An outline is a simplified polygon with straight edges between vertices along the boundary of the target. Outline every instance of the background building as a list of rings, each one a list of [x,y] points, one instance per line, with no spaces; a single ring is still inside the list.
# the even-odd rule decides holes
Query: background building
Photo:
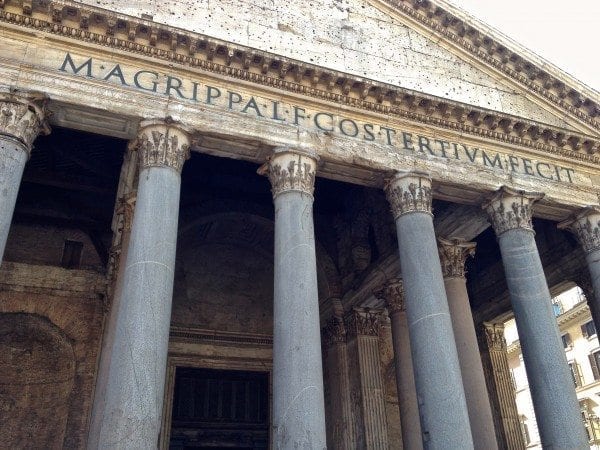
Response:
[[[568,363],[576,390],[582,416],[590,443],[594,449],[600,448],[600,373],[598,369],[600,350],[596,329],[585,297],[580,289],[575,287],[552,299]],[[528,448],[542,448],[541,445],[526,374],[520,349],[515,321],[511,319],[505,323],[505,335],[507,339],[510,371],[515,388],[517,407],[522,425],[525,442]]]

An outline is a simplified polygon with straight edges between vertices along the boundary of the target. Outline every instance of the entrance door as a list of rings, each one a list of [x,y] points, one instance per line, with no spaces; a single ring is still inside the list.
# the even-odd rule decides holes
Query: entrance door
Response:
[[[220,370],[177,367],[176,371],[172,413],[170,449],[175,450],[249,450],[262,450],[268,448],[269,432],[269,387],[268,373],[241,371]]]

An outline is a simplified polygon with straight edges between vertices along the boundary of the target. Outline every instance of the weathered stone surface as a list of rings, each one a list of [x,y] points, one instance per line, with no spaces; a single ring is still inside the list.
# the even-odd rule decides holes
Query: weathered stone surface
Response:
[[[0,358],[0,404],[3,412],[0,416],[0,425],[4,431],[5,442],[8,447],[49,448],[85,448],[95,375],[95,370],[102,330],[103,314],[102,294],[105,289],[102,276],[96,272],[5,262],[0,272],[0,344],[4,358]]]
[[[172,0],[165,2],[138,0],[116,5],[112,0],[86,0],[82,2],[139,17],[147,13],[157,22],[175,26],[310,63],[438,96],[518,115],[522,115],[548,123],[563,125],[565,120],[543,110],[510,83],[492,76],[473,65],[468,64],[449,50],[408,26],[401,15],[393,13],[381,3],[369,3],[361,0],[325,1],[306,3],[280,4],[276,2],[246,2],[242,0],[230,0],[210,1]]]

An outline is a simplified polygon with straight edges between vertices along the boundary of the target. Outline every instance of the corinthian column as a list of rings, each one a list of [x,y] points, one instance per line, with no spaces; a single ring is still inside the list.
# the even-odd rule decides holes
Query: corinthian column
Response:
[[[396,224],[401,268],[405,293],[407,315],[414,372],[424,445],[425,449],[473,449],[473,444],[458,358],[436,242],[431,211],[432,193],[430,178],[424,173],[397,173],[386,185],[386,193]]]
[[[459,240],[449,240],[438,238],[438,245],[442,270],[458,354],[474,445],[476,449],[494,450],[498,448],[494,430],[494,425],[475,329],[467,291],[464,267],[466,258],[474,254],[476,244]]]
[[[334,450],[355,450],[354,429],[352,415],[352,406],[350,402],[350,390],[348,368],[348,359],[346,345],[346,331],[342,317],[333,316],[327,323],[323,330],[323,346],[325,350],[325,362],[328,376],[329,400],[330,409],[328,429],[329,435],[328,448]]]
[[[384,391],[379,350],[380,315],[381,311],[356,308],[347,314],[345,319],[348,336],[348,351],[350,362],[350,384],[351,400],[353,405],[356,434],[356,448],[371,450],[388,450],[387,417],[385,411]]]
[[[401,280],[395,279],[390,281],[379,291],[374,295],[385,300],[391,321],[391,325],[397,388],[401,426],[403,448],[409,450],[418,450],[423,448],[418,406],[411,353],[409,332],[404,299],[404,290]]]
[[[508,287],[514,313],[540,435],[544,448],[579,449],[589,448],[582,422],[575,390],[552,307],[550,295],[535,241],[531,219],[533,204],[543,195],[518,191],[503,187],[483,206],[488,214],[498,239]]]
[[[258,172],[268,175],[272,187],[275,215],[273,370],[273,449],[326,449],[326,438],[322,362],[313,215],[313,193],[317,162],[316,156],[285,148],[278,148],[269,161]]]
[[[169,335],[181,179],[180,175],[183,164],[189,156],[189,137],[186,131],[176,124],[161,122],[142,122],[136,143],[139,161],[139,181],[135,209],[123,274],[121,289],[106,385],[105,403],[101,420],[98,449],[156,448],[160,427]]]
[[[500,448],[508,450],[521,450],[525,447],[516,402],[515,393],[508,362],[508,356],[506,344],[504,337],[504,325],[500,323],[484,323],[479,329],[479,340],[482,353],[482,361],[491,402],[494,406],[495,414],[496,434]]]
[[[0,263],[2,260],[25,164],[29,158],[33,142],[40,133],[45,134],[49,133],[49,128],[46,122],[46,99],[39,95],[27,95],[8,93],[0,93]]]
[[[559,228],[567,229],[574,233],[582,247],[585,253],[588,267],[590,273],[593,295],[589,295],[589,289],[586,296],[594,321],[597,330],[600,330],[600,207],[594,206],[584,209],[574,217],[566,221],[559,224]]]

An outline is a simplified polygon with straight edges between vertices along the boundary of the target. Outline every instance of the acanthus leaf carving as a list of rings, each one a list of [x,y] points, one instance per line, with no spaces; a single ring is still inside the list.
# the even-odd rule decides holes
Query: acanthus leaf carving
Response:
[[[468,242],[458,239],[446,240],[448,239],[438,238],[438,247],[442,272],[444,278],[461,278],[465,276],[465,263],[467,258],[474,256],[475,252],[476,243]]]
[[[176,124],[165,122],[150,122],[145,124],[141,123],[139,134],[136,143],[139,158],[140,170],[151,167],[169,167],[180,173],[186,160],[190,157],[190,140],[188,132]]]
[[[301,151],[297,151],[286,148],[276,149],[270,160],[259,169],[258,173],[262,175],[267,175],[271,183],[273,198],[284,192],[291,191],[297,191],[312,196],[314,190],[314,186],[316,175],[317,157]]]
[[[488,347],[491,350],[499,350],[506,351],[507,346],[506,341],[504,337],[504,325],[500,323],[492,323],[484,322],[483,326]]]
[[[403,284],[401,279],[391,279],[380,289],[374,292],[375,297],[385,301],[390,316],[398,312],[405,312],[405,301]]]
[[[583,209],[581,212],[574,217],[559,224],[558,227],[562,229],[567,229],[573,233],[577,238],[586,253],[590,253],[600,249],[600,207],[596,206],[592,206]]]
[[[523,229],[533,232],[532,220],[533,208],[534,202],[542,198],[544,194],[519,191],[504,186],[489,199],[489,200],[481,206],[486,211],[497,236],[511,229]]]
[[[427,174],[416,172],[410,172],[408,173],[396,173],[390,180],[386,182],[385,188],[386,196],[390,205],[392,213],[396,219],[405,214],[416,212],[423,212],[431,214],[432,196],[431,179]]]
[[[46,120],[48,113],[46,107],[47,100],[45,96],[34,94],[29,95],[10,93],[0,94],[0,134],[10,136],[22,142],[26,146],[28,151],[31,151],[32,144],[39,134],[48,134],[50,130]]]
[[[337,316],[333,316],[327,323],[322,331],[323,341],[323,346],[326,348],[331,346],[335,344],[340,344],[346,342],[346,328],[344,322],[342,318]]]
[[[380,328],[380,318],[381,310],[372,310],[368,308],[355,308],[347,314],[345,320],[346,330],[349,336],[353,337],[360,336],[370,336],[375,337],[379,336]]]

